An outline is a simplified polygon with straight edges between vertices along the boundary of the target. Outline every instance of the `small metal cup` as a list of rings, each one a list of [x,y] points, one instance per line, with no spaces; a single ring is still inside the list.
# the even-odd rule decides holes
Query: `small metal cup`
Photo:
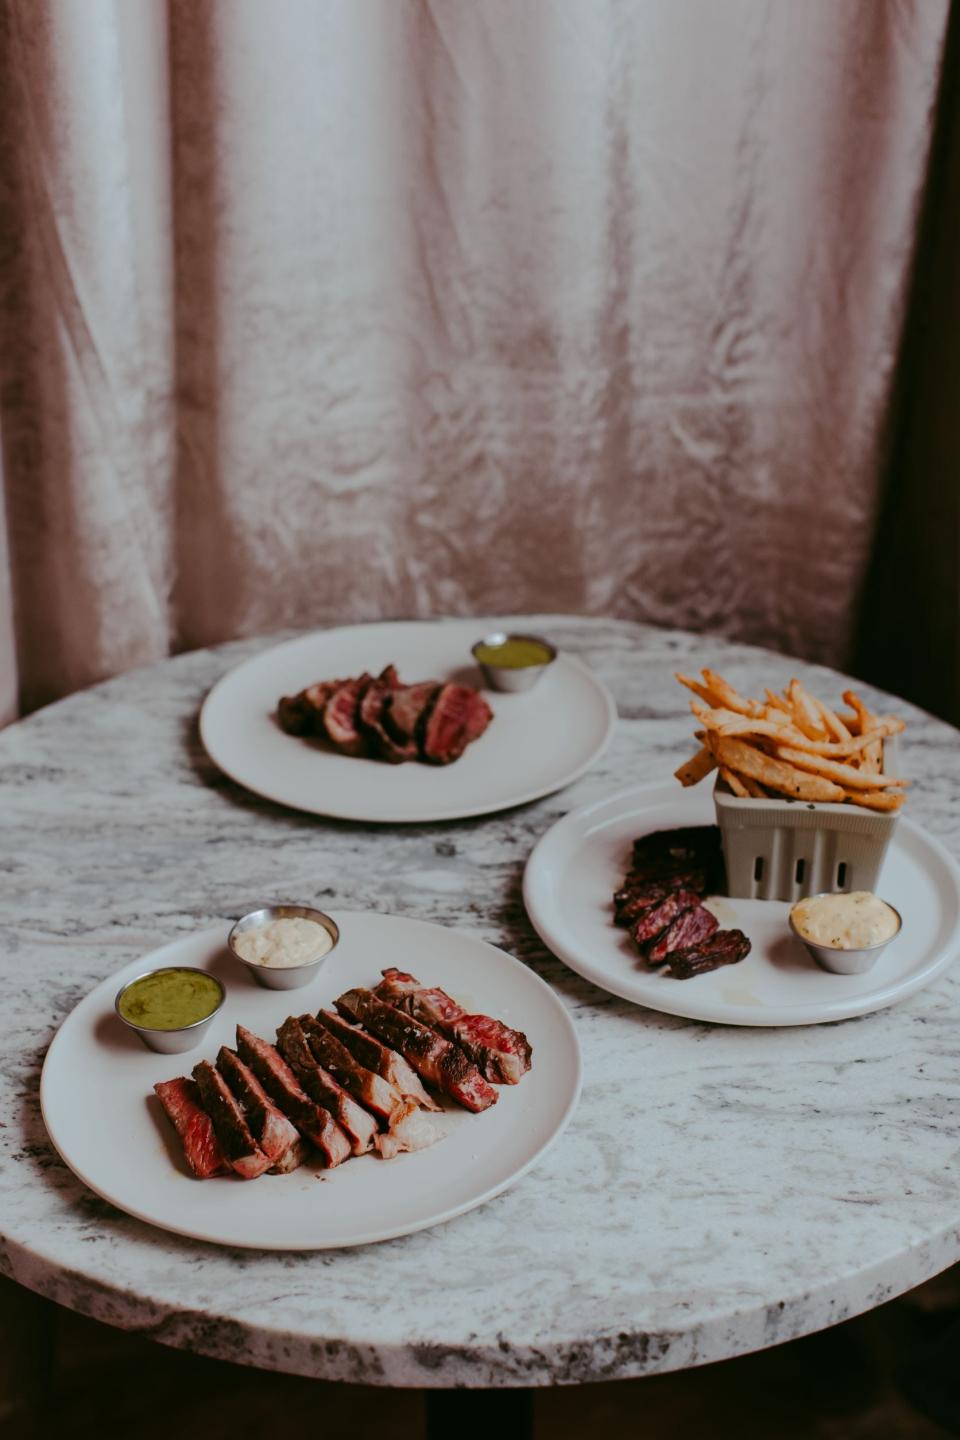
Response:
[[[223,1005],[226,992],[221,982],[207,971],[192,966],[165,966],[144,972],[122,986],[115,998],[115,1010],[121,1021],[138,1035],[147,1047],[159,1053],[170,1054],[182,1053],[195,1047],[204,1036],[212,1021]],[[123,1015],[120,1008],[122,998],[129,988],[147,976],[165,972],[185,972],[202,973],[214,981],[220,992],[220,999],[210,1014],[184,1027],[173,1029],[161,1029],[139,1025]]]
[[[789,916],[790,929],[821,968],[835,974],[848,975],[865,973],[873,966],[885,948],[899,936],[902,930],[902,916],[889,902],[885,902],[896,916],[898,923],[897,928],[893,935],[868,947],[856,949],[848,949],[818,944],[807,939],[800,934],[794,922],[792,908]],[[830,892],[821,892],[821,894],[810,898],[820,898]]]
[[[534,686],[557,656],[557,649],[541,636],[515,633],[496,632],[480,639],[473,646],[471,651],[483,674],[487,686],[498,691],[515,693],[527,691]],[[476,654],[481,647],[500,647],[509,640],[523,640],[533,642],[544,647],[548,654],[542,663],[519,667],[498,666],[495,662],[482,662]]]
[[[312,980],[318,968],[333,952],[340,938],[339,927],[330,916],[312,907],[280,904],[260,908],[241,917],[232,927],[228,936],[228,947],[233,957],[250,971],[258,983],[267,988],[278,990],[299,988]],[[234,941],[238,935],[279,918],[304,918],[315,922],[324,928],[331,937],[332,946],[316,958],[301,965],[285,967],[270,967],[246,960],[237,952]]]

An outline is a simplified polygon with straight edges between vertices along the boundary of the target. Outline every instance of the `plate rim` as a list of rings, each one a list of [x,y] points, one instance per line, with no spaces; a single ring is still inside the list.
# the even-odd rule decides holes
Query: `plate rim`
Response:
[[[162,1232],[221,1248],[280,1253],[314,1253],[380,1243],[445,1223],[485,1204],[524,1177],[562,1137],[578,1107],[583,1088],[583,1055],[569,1006],[538,973],[504,949],[459,928],[383,911],[332,911],[341,920],[356,916],[375,915],[386,920],[444,931],[496,952],[528,975],[547,995],[554,1013],[558,1015],[571,1047],[575,1064],[567,1102],[553,1131],[525,1161],[508,1176],[463,1202],[414,1222],[378,1228],[344,1240],[311,1244],[290,1244],[220,1238],[188,1226],[160,1220],[119,1201],[73,1162],[58,1142],[48,1116],[51,1079],[50,1059],[62,1042],[62,1037],[80,1007],[102,990],[107,996],[127,972],[165,952],[177,949],[185,941],[225,944],[226,923],[204,928],[174,939],[135,959],[95,985],[80,998],[64,1018],[46,1049],[40,1076],[39,1097],[41,1113],[48,1140],[64,1164],[82,1184],[121,1213]],[[179,1057],[173,1055],[167,1057],[174,1065]]]
[[[408,825],[436,823],[500,813],[546,797],[576,782],[605,754],[614,736],[619,716],[614,696],[601,678],[577,655],[563,648],[559,648],[559,658],[580,671],[594,687],[602,701],[606,714],[605,730],[602,739],[580,766],[548,785],[534,787],[505,802],[475,804],[435,809],[427,814],[404,818],[357,814],[355,808],[329,807],[323,808],[279,798],[267,788],[240,777],[217,757],[209,739],[209,713],[218,691],[239,673],[253,667],[265,657],[313,638],[350,631],[402,626],[442,627],[472,624],[472,617],[449,617],[437,619],[388,620],[333,626],[306,631],[268,646],[228,669],[205,694],[199,713],[198,726],[200,740],[209,759],[223,774],[247,791],[291,810],[327,818],[382,825]],[[511,621],[511,616],[477,617],[479,626]]]
[[[576,948],[566,943],[543,910],[534,892],[550,843],[557,844],[557,832],[575,829],[608,810],[610,820],[631,813],[635,803],[647,798],[647,804],[638,808],[638,812],[683,796],[667,780],[639,784],[586,804],[560,818],[540,837],[526,861],[522,889],[525,910],[542,943],[568,967],[601,989],[642,1008],[702,1023],[726,1025],[741,1028],[794,1028],[840,1021],[876,1012],[908,998],[937,978],[957,957],[957,943],[960,938],[960,865],[941,842],[909,817],[899,816],[899,824],[914,840],[932,851],[952,880],[954,905],[958,918],[950,940],[945,943],[942,953],[910,978],[882,989],[803,1008],[801,1013],[789,1019],[761,1018],[754,1007],[728,1005],[723,1014],[706,1013],[693,996],[685,1002],[680,993],[673,1003],[668,995],[661,1005],[632,991],[627,976],[623,986],[582,958]],[[829,1013],[821,1013],[828,1004]]]

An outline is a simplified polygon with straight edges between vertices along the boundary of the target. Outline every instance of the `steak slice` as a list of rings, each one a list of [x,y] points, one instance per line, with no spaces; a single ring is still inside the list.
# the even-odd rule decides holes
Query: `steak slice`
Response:
[[[237,1026],[237,1048],[241,1057],[255,1073],[270,1096],[301,1133],[317,1147],[329,1168],[339,1164],[351,1154],[350,1141],[331,1115],[305,1093],[284,1059],[274,1047],[242,1026]]]
[[[172,1080],[156,1083],[153,1087],[163,1109],[177,1131],[188,1166],[196,1178],[204,1179],[227,1172],[230,1167],[216,1134],[211,1118],[202,1108],[199,1088],[193,1080],[187,1077],[178,1077]]]
[[[338,688],[346,682],[341,680],[314,683],[292,697],[282,697],[278,703],[278,719],[281,726],[287,733],[300,736],[325,736],[323,719],[324,709],[328,700]]]
[[[429,763],[441,765],[452,763],[461,757],[468,743],[482,735],[493,717],[490,707],[479,692],[469,687],[446,683],[438,691],[429,709],[420,720],[420,756]]]
[[[691,890],[678,889],[670,891],[661,902],[644,911],[631,930],[631,934],[636,943],[641,946],[654,939],[683,912],[699,904],[699,896]]]
[[[315,1060],[329,1070],[334,1079],[374,1115],[389,1124],[396,1115],[409,1109],[409,1102],[405,1102],[397,1089],[382,1077],[360,1064],[344,1045],[310,1015],[304,1015],[299,1021]]]
[[[702,905],[696,905],[681,913],[653,943],[648,945],[645,954],[648,962],[655,965],[663,962],[672,952],[698,945],[707,940],[715,933],[719,925],[717,918]]]
[[[432,1119],[413,1104],[408,1110],[393,1121],[387,1130],[377,1135],[376,1145],[382,1159],[390,1159],[402,1151],[412,1152],[427,1148],[441,1138],[441,1133]]]
[[[296,1139],[286,1151],[267,1173],[271,1175],[291,1173],[304,1163],[308,1152],[308,1145],[298,1134]]]
[[[440,688],[438,682],[429,680],[412,685],[399,688],[388,697],[382,713],[383,724],[390,736],[400,745],[416,742],[422,715]]]
[[[387,730],[383,721],[384,708],[390,698],[398,689],[396,670],[390,665],[379,677],[368,686],[362,696],[358,711],[359,728],[377,757],[391,764],[397,764],[416,759],[418,752],[415,740],[411,739],[401,743],[394,739]]]
[[[531,1047],[524,1034],[487,1015],[469,1013],[441,989],[423,987],[413,976],[392,968],[382,971],[384,979],[372,992],[379,998],[437,1030],[448,1039],[456,1043],[477,1066],[486,1079],[498,1083],[516,1084],[531,1065]]]
[[[640,917],[643,912],[664,899],[669,892],[669,888],[660,882],[638,882],[632,887],[627,884],[614,894],[615,920],[616,925],[627,927]]]
[[[208,1061],[201,1061],[193,1068],[193,1076],[199,1088],[203,1105],[213,1122],[215,1131],[232,1169],[244,1179],[254,1179],[269,1169],[273,1161],[260,1150],[246,1121],[244,1114],[221,1074]]]
[[[363,1066],[381,1076],[397,1088],[405,1100],[413,1100],[420,1106],[429,1110],[441,1109],[424,1088],[417,1074],[403,1057],[358,1026],[350,1023],[334,1012],[321,1009],[316,1016],[317,1021],[345,1046],[354,1058]]]
[[[722,844],[719,827],[715,825],[705,825],[654,831],[639,837],[634,841],[633,852],[635,862],[652,858],[667,859],[684,863],[698,863],[711,858],[722,851]]]
[[[750,952],[751,942],[741,930],[717,930],[712,937],[704,943],[673,952],[669,957],[668,972],[673,978],[687,979],[723,966],[738,963]]]
[[[373,1117],[346,1092],[329,1073],[320,1066],[314,1057],[299,1021],[291,1016],[286,1019],[278,1032],[278,1045],[307,1094],[332,1115],[344,1130],[351,1142],[351,1149],[356,1156],[372,1149],[378,1126]]]
[[[356,757],[364,755],[367,749],[366,741],[358,728],[358,711],[362,697],[368,685],[372,683],[372,677],[365,673],[361,677],[347,681],[336,690],[326,702],[323,713],[323,722],[327,739],[342,753]]]
[[[217,1059],[217,1067],[242,1108],[251,1131],[261,1150],[274,1162],[279,1162],[293,1144],[298,1143],[300,1138],[295,1127],[273,1103],[252,1071],[232,1049],[221,1047]]]
[[[498,1094],[459,1048],[420,1022],[378,999],[371,991],[357,988],[344,993],[335,1003],[340,1014],[363,1025],[385,1043],[398,1051],[425,1081],[438,1087],[466,1108],[477,1113],[497,1102]]]

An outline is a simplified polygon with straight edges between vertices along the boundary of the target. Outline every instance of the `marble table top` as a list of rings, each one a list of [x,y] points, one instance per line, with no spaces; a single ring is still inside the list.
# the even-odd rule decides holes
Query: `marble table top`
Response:
[[[885,1301],[960,1259],[960,966],[893,1009],[837,1024],[773,1031],[713,1027],[644,1011],[594,988],[545,952],[524,915],[520,890],[523,865],[535,841],[561,814],[623,786],[664,779],[687,753],[690,719],[672,670],[713,664],[749,692],[797,674],[833,697],[841,688],[832,674],[742,646],[624,623],[537,616],[530,624],[584,657],[612,688],[621,718],[612,747],[592,771],[564,792],[512,812],[468,822],[389,828],[330,821],[287,811],[244,792],[213,769],[197,741],[196,716],[205,692],[226,670],[270,642],[239,642],[131,673],[52,706],[0,734],[2,830],[0,913],[6,948],[0,1027],[0,1269],[15,1280],[71,1308],[169,1344],[248,1364],[345,1381],[408,1386],[507,1386],[589,1381],[694,1366],[814,1331]],[[516,954],[554,986],[574,1014],[585,1062],[584,1096],[567,1132],[538,1167],[503,1195],[447,1225],[366,1249],[302,1254],[262,1254],[195,1243],[146,1227],[86,1191],[47,1142],[37,1098],[41,1061],[56,1027],[94,983],[159,944],[245,911],[251,896],[295,894],[340,909],[374,908],[457,926]],[[914,781],[909,812],[960,857],[960,755],[954,730],[898,702],[911,724],[904,759]]]

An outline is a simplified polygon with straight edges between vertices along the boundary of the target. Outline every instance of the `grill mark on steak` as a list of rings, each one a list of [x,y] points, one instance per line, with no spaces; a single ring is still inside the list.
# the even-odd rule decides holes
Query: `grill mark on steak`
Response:
[[[212,1120],[202,1107],[199,1086],[189,1077],[177,1077],[171,1080],[156,1083],[153,1088],[166,1115],[173,1125],[180,1139],[185,1160],[194,1176],[199,1179],[206,1179],[227,1172],[230,1167],[216,1134]]]
[[[260,1150],[246,1121],[244,1114],[221,1074],[208,1061],[200,1061],[193,1069],[193,1077],[199,1088],[203,1106],[212,1120],[218,1138],[231,1168],[244,1179],[255,1179],[269,1168],[273,1161]]]
[[[484,698],[473,688],[453,684],[445,684],[439,689],[429,708],[420,719],[420,756],[430,764],[449,764],[458,759],[471,741],[481,736],[492,718],[492,711]]]
[[[516,1084],[530,1068],[532,1051],[526,1035],[485,1014],[469,1013],[439,987],[424,987],[413,976],[392,968],[383,971],[383,980],[373,991],[374,995],[437,1030],[448,1039],[454,1041],[477,1066],[485,1078],[496,1083]]]
[[[362,1024],[379,1038],[403,1055],[423,1079],[439,1088],[466,1108],[476,1113],[487,1109],[498,1100],[497,1091],[486,1081],[477,1068],[458,1047],[418,1021],[380,1000],[369,990],[357,988],[344,993],[335,1003],[339,1013]]]
[[[299,1141],[298,1131],[271,1100],[253,1072],[235,1052],[224,1046],[219,1051],[216,1064],[219,1071],[244,1111],[248,1125],[261,1150],[274,1162],[279,1162],[290,1147]]]
[[[626,885],[614,895],[615,923],[626,928],[646,910],[663,900],[669,892],[668,887],[659,882],[637,882],[635,886]]]
[[[389,1124],[393,1119],[408,1108],[399,1091],[381,1076],[359,1064],[344,1045],[310,1015],[304,1015],[299,1022],[314,1058],[331,1073],[334,1078],[373,1114]]]
[[[345,1046],[357,1061],[395,1086],[404,1099],[415,1101],[420,1106],[429,1110],[441,1109],[425,1089],[415,1071],[402,1056],[356,1025],[350,1023],[334,1012],[321,1009],[316,1016],[317,1021]]]
[[[660,937],[647,947],[646,958],[650,964],[661,964],[672,952],[698,945],[707,940],[718,930],[719,922],[714,914],[701,905],[696,905],[680,914],[667,928]]]
[[[347,1136],[329,1113],[319,1106],[303,1090],[290,1068],[275,1047],[238,1024],[237,1031],[237,1048],[241,1057],[257,1075],[267,1092],[296,1127],[320,1152],[329,1168],[336,1166],[350,1155],[351,1147]]]
[[[681,889],[670,891],[662,901],[646,910],[634,924],[631,930],[631,934],[635,942],[641,946],[654,939],[683,912],[699,904],[699,896],[693,891]]]
[[[669,973],[676,979],[689,979],[725,965],[739,963],[751,951],[751,942],[740,929],[727,930],[719,930],[705,943],[676,951],[669,958]]]
[[[351,1142],[351,1149],[355,1155],[364,1154],[372,1148],[377,1130],[376,1120],[350,1096],[331,1074],[319,1065],[312,1052],[300,1022],[292,1016],[286,1019],[278,1031],[278,1045],[306,1093],[331,1114],[344,1130]]]

